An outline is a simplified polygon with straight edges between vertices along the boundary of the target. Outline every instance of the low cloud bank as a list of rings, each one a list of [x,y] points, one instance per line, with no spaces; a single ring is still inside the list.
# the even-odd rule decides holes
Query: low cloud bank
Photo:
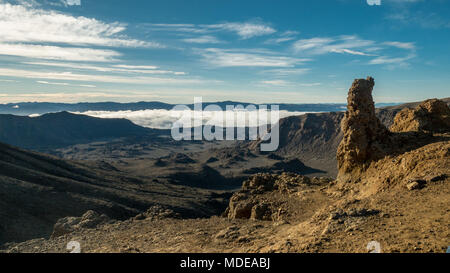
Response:
[[[149,128],[162,129],[170,129],[174,122],[180,121],[185,124],[196,115],[200,113],[192,110],[171,110],[155,109],[157,110],[121,111],[97,111],[75,112],[75,114],[81,114],[101,118],[122,118],[127,119],[138,125]],[[259,120],[264,124],[268,124],[264,121],[266,117],[270,121],[270,111],[266,110],[259,110],[257,111],[205,111],[201,112],[203,125],[207,125],[222,126],[229,123],[234,120],[240,128],[242,124],[251,125],[257,125]],[[283,110],[279,112],[279,118],[284,118],[290,116],[301,115],[308,112],[291,112]],[[226,118],[227,123],[223,122]]]

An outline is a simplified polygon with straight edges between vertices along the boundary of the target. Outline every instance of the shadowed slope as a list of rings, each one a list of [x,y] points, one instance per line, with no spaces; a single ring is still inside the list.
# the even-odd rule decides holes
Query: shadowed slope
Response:
[[[125,119],[105,119],[73,114],[66,112],[48,114],[34,118],[21,116],[7,115],[0,115],[0,141],[23,148],[39,150],[40,149],[62,147],[64,146],[102,140],[140,135],[156,134],[159,130],[154,130],[141,127],[134,124],[130,121]]]
[[[25,151],[0,143],[0,243],[11,241],[20,241],[40,237],[46,237],[50,235],[54,224],[60,218],[68,216],[80,216],[88,210],[94,210],[107,215],[115,219],[125,219],[133,216],[156,204],[171,208],[186,217],[211,215],[220,212],[220,208],[212,207],[208,205],[213,198],[211,192],[192,189],[168,184],[163,182],[142,180],[124,175],[120,173],[90,162],[89,166],[74,162],[60,160],[50,156]]]

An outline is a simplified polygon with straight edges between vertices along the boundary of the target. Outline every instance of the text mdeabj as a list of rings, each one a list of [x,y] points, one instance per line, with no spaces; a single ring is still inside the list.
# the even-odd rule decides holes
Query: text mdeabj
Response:
[[[186,259],[181,260],[180,267],[183,268],[201,268],[206,269],[209,271],[213,269],[215,265],[216,266],[227,268],[258,268],[268,270],[270,269],[270,258],[226,258],[222,261],[216,261],[212,259],[193,259],[189,257]]]

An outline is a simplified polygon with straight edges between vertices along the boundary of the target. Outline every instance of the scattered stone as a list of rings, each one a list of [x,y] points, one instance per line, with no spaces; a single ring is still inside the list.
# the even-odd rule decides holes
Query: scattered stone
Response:
[[[261,173],[251,176],[248,180],[244,181],[241,191],[234,194],[230,199],[229,205],[223,215],[231,219],[248,219],[270,221],[276,221],[280,220],[285,212],[281,207],[283,202],[272,200],[270,196],[278,194],[287,198],[297,197],[299,192],[303,192],[306,196],[307,191],[302,191],[302,187],[310,186],[312,183],[310,178],[300,175],[292,173],[271,174]],[[265,194],[268,194],[270,202],[266,200]]]
[[[139,214],[133,218],[135,219],[133,220],[143,220],[147,219],[152,220],[160,220],[169,218],[173,218],[178,219],[182,217],[177,213],[170,209],[166,208],[163,207],[159,205],[157,205],[150,207],[146,212]]]
[[[101,215],[94,211],[90,210],[84,214],[80,217],[67,217],[59,219],[55,225],[52,233],[51,238],[59,237],[73,232],[78,230],[85,229],[93,229],[100,225],[110,223],[114,221],[104,214]]]
[[[418,178],[412,178],[407,180],[406,186],[408,190],[414,190],[423,188],[425,186],[426,182],[424,179]]]
[[[417,182],[410,182],[412,183],[408,183],[406,186],[408,190],[414,190],[419,189],[421,188],[419,183]]]
[[[239,228],[236,226],[231,226],[218,232],[214,237],[214,239],[219,240],[225,240],[223,239],[229,240],[233,240],[237,239],[240,235]]]

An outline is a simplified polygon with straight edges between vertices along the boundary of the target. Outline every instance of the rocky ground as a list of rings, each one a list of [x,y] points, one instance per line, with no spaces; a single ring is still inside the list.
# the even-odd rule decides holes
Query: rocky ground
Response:
[[[368,252],[367,248],[368,242],[379,241],[383,252],[430,252],[443,253],[447,248],[450,238],[449,226],[450,220],[450,186],[448,178],[430,183],[420,189],[409,190],[405,187],[394,190],[380,192],[369,197],[358,199],[349,194],[343,194],[334,181],[311,179],[295,175],[285,174],[274,178],[259,180],[268,185],[275,182],[278,186],[265,188],[251,181],[231,200],[228,215],[201,219],[177,219],[170,211],[160,210],[155,213],[140,215],[131,219],[77,230],[52,239],[38,239],[18,244],[5,245],[3,251],[8,252],[69,252],[66,245],[71,241],[79,241],[82,252],[112,252],[116,253],[165,252]]]

